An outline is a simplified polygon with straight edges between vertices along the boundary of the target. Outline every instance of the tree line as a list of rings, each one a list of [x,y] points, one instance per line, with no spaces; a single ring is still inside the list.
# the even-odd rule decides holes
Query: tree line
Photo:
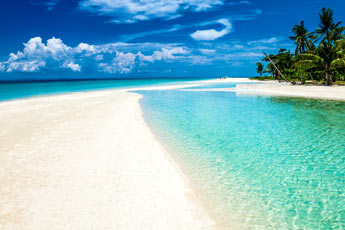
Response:
[[[292,31],[294,35],[289,38],[294,41],[296,48],[294,53],[286,49],[280,49],[277,54],[271,54],[264,58],[261,62],[257,63],[257,71],[261,77],[263,73],[269,73],[273,79],[280,79],[279,72],[269,60],[269,58],[272,60],[286,78],[292,81],[299,81],[303,84],[308,80],[321,81],[325,81],[327,85],[332,85],[334,81],[345,81],[345,26],[341,26],[342,22],[341,21],[337,22],[334,21],[334,14],[332,9],[323,8],[319,14],[320,20],[319,27],[313,31],[309,32],[303,21],[293,27]]]

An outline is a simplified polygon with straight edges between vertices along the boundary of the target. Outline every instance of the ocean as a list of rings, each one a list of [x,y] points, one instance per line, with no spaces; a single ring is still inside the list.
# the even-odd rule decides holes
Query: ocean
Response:
[[[27,82],[0,82],[0,101],[10,100],[24,98],[39,96],[44,96],[58,94],[78,92],[84,92],[97,90],[112,89],[126,89],[135,87],[152,86],[158,86],[176,84],[181,83],[185,83],[191,81],[202,80],[206,80],[203,78],[177,78],[173,79],[130,79],[108,80],[90,80],[56,81]]]
[[[139,91],[143,96],[141,102],[145,119],[159,140],[169,151],[182,170],[190,179],[193,186],[212,215],[227,229],[345,229],[345,102],[299,98],[260,96],[237,96],[235,92],[226,92],[204,91],[208,88],[234,88],[234,83],[193,87],[194,90],[199,88],[203,91],[167,90],[161,91]]]

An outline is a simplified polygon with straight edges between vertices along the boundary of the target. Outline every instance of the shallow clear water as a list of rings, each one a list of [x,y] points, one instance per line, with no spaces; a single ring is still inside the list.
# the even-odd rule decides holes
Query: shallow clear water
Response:
[[[239,96],[231,92],[183,91],[171,90],[169,91],[139,91],[144,96],[141,101],[145,118],[158,138],[172,153],[174,159],[181,165],[182,169],[190,178],[197,190],[204,199],[207,207],[228,229],[345,229],[345,102],[339,102],[297,98],[275,97]]]
[[[225,82],[221,83],[205,83],[198,86],[194,86],[185,88],[186,89],[209,89],[209,88],[213,89],[224,88],[228,89],[231,88],[235,88],[237,84],[259,84],[257,83],[253,83],[249,82],[243,83],[238,83]]]
[[[191,79],[185,79],[142,79],[120,80],[89,80],[67,81],[38,82],[16,82],[6,83],[4,82],[0,83],[0,101],[31,97],[36,96],[56,94],[87,91],[94,90],[126,88],[157,85],[165,85],[174,84],[182,82],[192,81],[199,80],[195,78]]]

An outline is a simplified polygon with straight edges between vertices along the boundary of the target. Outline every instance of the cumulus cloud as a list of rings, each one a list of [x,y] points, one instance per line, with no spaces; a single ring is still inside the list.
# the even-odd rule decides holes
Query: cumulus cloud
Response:
[[[76,52],[78,53],[82,53],[84,52],[87,56],[97,53],[97,49],[95,45],[90,45],[86,43],[80,43],[75,49]]]
[[[188,52],[185,48],[181,47],[174,47],[172,48],[162,48],[162,49],[158,51],[154,51],[154,52],[152,55],[148,56],[146,56],[141,53],[138,54],[140,59],[140,60],[152,62],[165,60],[166,61],[172,60],[181,57],[176,55],[187,54]]]
[[[78,64],[73,63],[75,62],[65,62],[62,67],[71,69],[72,71],[76,72],[80,72],[81,70],[81,66]]]
[[[221,19],[216,22],[219,23],[225,26],[225,28],[219,31],[215,30],[216,29],[202,30],[198,30],[190,35],[192,38],[198,41],[204,40],[205,41],[210,41],[215,40],[231,32],[232,32],[232,26],[231,22],[227,19]]]
[[[123,73],[130,73],[133,68],[135,63],[136,55],[132,53],[130,53],[116,52],[116,56],[113,58],[111,63],[101,63],[98,65],[100,71],[111,73],[118,73],[116,72]]]
[[[37,72],[42,67],[46,66],[46,62],[41,60],[30,60],[28,61],[17,61],[9,63],[8,67],[7,68],[7,72],[19,71],[24,72]]]
[[[81,43],[75,47],[71,47],[63,43],[61,39],[55,38],[47,39],[46,45],[40,37],[31,38],[27,43],[24,43],[24,50],[16,53],[10,53],[9,57],[6,61],[0,62],[0,72],[38,72],[43,71],[52,72],[65,71],[80,72],[85,69],[97,72],[104,72],[113,74],[118,73],[122,74],[131,72],[135,66],[139,66],[158,61],[164,61],[168,62],[172,60],[182,59],[188,52],[185,47],[177,47],[173,45],[147,43],[139,44],[131,43],[115,43],[100,45],[92,45],[85,43]],[[149,51],[144,49],[144,47],[150,47]]]
[[[24,48],[23,52],[19,51],[15,54],[16,53],[11,53],[9,59],[1,64],[6,67],[3,69],[9,72],[18,71],[25,72],[36,72],[47,66],[47,62],[58,62],[63,60],[72,53],[72,48],[64,44],[61,39],[53,38],[49,39],[45,45],[40,37],[36,37],[31,39],[26,43],[24,43]]]
[[[82,0],[79,4],[79,8],[82,10],[98,14],[99,15],[105,15],[114,17],[114,22],[121,23],[134,23],[132,22],[147,20],[155,18],[159,18],[172,19],[180,16],[182,12],[187,11],[204,11],[212,8],[218,5],[223,5],[225,0],[138,0]]]
[[[47,44],[42,43],[42,39],[40,37],[36,37],[31,39],[26,43],[24,43],[24,48],[23,52],[11,53],[8,60],[2,63],[3,67],[4,65],[3,71],[5,70],[8,72],[18,71],[27,72],[38,72],[41,68],[46,67],[48,61],[59,61],[63,60],[67,56],[71,54],[72,48],[64,44],[61,39],[52,38],[47,41]]]
[[[71,73],[78,72],[87,74],[94,73],[123,74],[149,71],[155,71],[168,63],[168,69],[175,65],[179,65],[187,68],[187,65],[191,65],[210,64],[216,62],[222,61],[226,63],[244,61],[253,61],[262,59],[262,50],[270,49],[273,53],[277,48],[274,42],[279,41],[279,38],[262,39],[258,41],[247,43],[241,43],[240,41],[223,43],[205,42],[200,42],[197,47],[188,47],[184,44],[174,43],[125,43],[121,42],[97,45],[82,43],[72,47],[64,43],[61,39],[52,37],[45,42],[39,37],[34,37],[24,44],[24,49],[15,53],[10,53],[7,59],[0,62],[0,72],[6,73],[21,72],[54,73],[66,72]]]

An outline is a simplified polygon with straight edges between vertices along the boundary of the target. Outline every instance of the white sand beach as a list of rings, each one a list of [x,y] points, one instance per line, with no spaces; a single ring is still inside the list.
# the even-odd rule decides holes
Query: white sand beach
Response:
[[[151,229],[163,230],[174,229],[214,229],[215,224],[196,198],[186,179],[161,145],[157,142],[144,121],[138,101],[140,96],[133,93],[113,91],[93,92],[69,94],[4,102],[0,104],[0,229],[47,229],[51,230],[58,229]]]
[[[345,86],[323,86],[301,85],[292,85],[288,83],[284,82],[272,81],[260,81],[252,80],[248,78],[228,78],[224,79],[217,79],[213,80],[201,81],[200,84],[215,83],[245,83],[236,85],[236,88],[216,88],[190,89],[184,89],[180,87],[182,91],[211,91],[234,92],[238,95],[255,95],[278,96],[301,97],[320,99],[335,100],[340,100],[345,101]],[[256,84],[244,84],[246,83],[258,83]]]
[[[207,83],[241,83],[258,82],[263,82],[261,81],[253,80],[249,78],[234,78],[226,77],[228,78],[216,79],[202,81],[200,82]]]
[[[286,83],[282,83],[270,81],[271,82],[263,82],[259,84],[245,84],[237,85],[235,90],[237,95],[263,95],[282,96],[301,97],[321,99],[338,100],[345,100],[345,86],[321,86],[299,85],[293,85]]]

